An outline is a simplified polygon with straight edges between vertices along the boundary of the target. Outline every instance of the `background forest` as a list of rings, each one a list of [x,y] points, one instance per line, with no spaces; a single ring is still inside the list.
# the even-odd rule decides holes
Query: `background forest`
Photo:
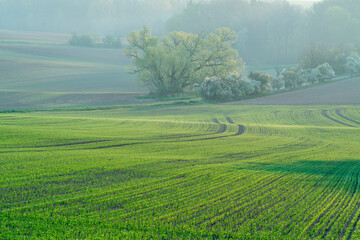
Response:
[[[179,0],[154,0],[150,1],[140,0],[64,0],[60,1],[34,0],[1,0],[0,5],[0,28],[5,29],[70,33],[76,32],[89,34],[112,35],[125,38],[131,31],[141,29],[145,23],[158,35],[165,35],[173,31],[183,31],[191,33],[209,33],[220,27],[229,27],[238,34],[238,42],[235,47],[246,63],[254,65],[259,64],[290,64],[300,62],[305,55],[316,55],[318,59],[305,60],[304,67],[315,67],[324,62],[344,56],[358,47],[360,40],[360,32],[355,30],[360,28],[360,1],[348,0],[326,0],[314,3],[311,8],[304,8],[286,1],[277,1],[267,2],[254,0],[250,1],[242,0],[185,1]]]

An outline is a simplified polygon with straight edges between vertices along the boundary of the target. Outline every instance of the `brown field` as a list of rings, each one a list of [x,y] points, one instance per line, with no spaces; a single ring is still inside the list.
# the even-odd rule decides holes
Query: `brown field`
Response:
[[[268,96],[258,98],[226,103],[230,105],[339,105],[356,104],[360,104],[360,78],[354,78],[352,79],[344,80],[309,88]]]

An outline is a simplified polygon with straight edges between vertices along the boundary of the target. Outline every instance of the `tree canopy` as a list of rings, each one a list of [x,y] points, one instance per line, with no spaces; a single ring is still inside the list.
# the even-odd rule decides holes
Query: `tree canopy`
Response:
[[[243,63],[237,52],[232,46],[236,41],[237,35],[228,28],[224,28],[218,29],[213,33],[206,35],[181,32],[172,32],[168,36],[162,37],[153,36],[150,29],[145,26],[143,30],[132,32],[128,37],[129,44],[125,50],[125,54],[130,58],[133,65],[130,69],[133,73],[137,73],[139,81],[147,87],[154,93],[161,96],[172,95],[183,92],[187,88],[194,84],[202,81],[207,77],[219,76],[220,77],[228,75],[243,68]]]

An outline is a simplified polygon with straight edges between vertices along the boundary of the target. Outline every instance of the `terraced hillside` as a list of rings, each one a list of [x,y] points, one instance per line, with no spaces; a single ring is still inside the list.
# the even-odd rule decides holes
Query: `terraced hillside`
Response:
[[[360,239],[360,193],[359,188],[360,166],[360,109],[358,105],[330,106],[225,106],[203,105],[154,105],[71,111],[55,111],[0,114],[0,235],[1,240],[24,237],[41,238],[101,239],[105,238],[138,239],[355,239]]]

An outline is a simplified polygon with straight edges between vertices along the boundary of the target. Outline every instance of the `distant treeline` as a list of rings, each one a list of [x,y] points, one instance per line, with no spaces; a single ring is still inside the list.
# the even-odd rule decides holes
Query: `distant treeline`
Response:
[[[95,47],[116,48],[122,48],[123,44],[121,38],[108,35],[101,39],[96,34],[92,35],[74,33],[73,32],[72,36],[69,41],[69,44],[74,46],[91,47]]]
[[[164,28],[164,23],[172,14],[176,10],[180,9],[185,4],[181,4],[182,0],[118,0],[114,1],[106,0],[10,0],[0,0],[0,28],[18,30],[70,33],[73,32],[85,33],[96,32],[103,35],[126,35],[133,30],[137,29],[141,29],[144,24],[151,26],[155,30],[162,31]]]
[[[208,34],[218,28],[228,27],[236,31],[238,38],[238,42],[235,47],[241,56],[249,65],[268,64],[272,65],[297,63],[302,62],[305,68],[314,68],[325,62],[329,62],[337,73],[343,72],[347,56],[355,49],[359,48],[360,40],[360,10],[360,1],[340,0],[324,0],[315,4],[312,8],[306,9],[293,5],[285,1],[235,0],[186,1],[182,0],[119,0],[115,1],[93,0],[1,0],[0,5],[0,28],[37,31],[62,32],[66,33],[73,32],[87,33],[94,32],[104,35],[126,36],[133,30],[141,29],[144,24],[149,25],[157,35],[165,35],[173,31],[179,31]]]
[[[196,33],[205,32],[210,32],[219,27],[227,26],[236,31],[239,38],[237,49],[247,63],[256,64],[296,63],[313,48],[327,50],[336,48],[342,51],[348,51],[352,48],[356,48],[360,42],[360,22],[360,1],[338,0],[326,0],[317,3],[310,9],[306,10],[283,1],[268,2],[264,1],[226,0],[214,0],[200,3],[189,3],[185,9],[180,13],[171,17],[166,24],[166,30],[171,31],[176,30]],[[310,67],[314,67],[325,61],[321,60],[320,62],[315,63]]]

